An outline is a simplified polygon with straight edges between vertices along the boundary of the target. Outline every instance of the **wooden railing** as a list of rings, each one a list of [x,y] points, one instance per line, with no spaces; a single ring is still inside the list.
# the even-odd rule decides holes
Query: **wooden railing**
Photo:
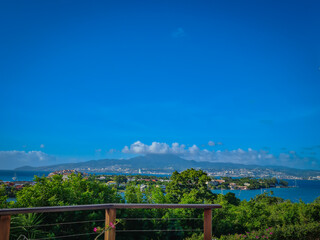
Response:
[[[215,204],[97,204],[95,205],[83,205],[65,206],[45,207],[23,208],[0,209],[0,240],[9,240],[10,232],[10,225],[11,215],[19,214],[34,213],[64,212],[71,211],[98,210],[105,210],[105,221],[106,225],[116,220],[116,209],[158,209],[179,208],[183,208],[204,209],[204,240],[212,240],[212,209],[217,208],[221,208],[221,205]],[[115,228],[110,230],[111,231],[106,231],[104,239],[107,240],[115,240],[116,232]]]

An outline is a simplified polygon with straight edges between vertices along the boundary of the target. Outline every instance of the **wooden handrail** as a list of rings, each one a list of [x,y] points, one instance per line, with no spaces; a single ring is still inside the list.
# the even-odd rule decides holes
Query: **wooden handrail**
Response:
[[[204,209],[204,240],[211,240],[212,234],[212,209],[218,208],[222,208],[222,206],[217,204],[116,204],[110,203],[112,204],[105,204],[83,205],[62,206],[44,207],[20,208],[16,208],[0,209],[0,240],[9,240],[10,226],[10,219],[11,215],[19,214],[34,213],[64,212],[71,211],[99,210],[105,210],[106,214],[106,223],[110,221],[114,221],[116,214],[116,209],[158,209],[179,208],[183,208]],[[115,230],[105,232],[105,240],[115,240]]]
[[[157,209],[162,208],[166,209],[171,208],[187,208],[206,209],[221,208],[221,205],[215,204],[95,204],[91,205],[79,205],[63,206],[43,207],[21,208],[16,208],[0,209],[0,215],[10,215],[30,213],[37,213],[56,212],[77,211],[92,210],[115,209]]]

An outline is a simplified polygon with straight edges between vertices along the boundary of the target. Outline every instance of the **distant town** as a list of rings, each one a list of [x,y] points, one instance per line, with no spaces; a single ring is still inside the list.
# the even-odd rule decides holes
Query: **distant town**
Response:
[[[219,170],[210,169],[204,170],[209,176],[222,177],[226,177],[239,178],[243,177],[262,178],[270,178],[285,179],[308,180],[320,180],[320,176],[313,176],[305,177],[292,175],[273,169],[264,168],[264,169],[259,168],[255,169],[250,169],[243,168],[239,169]],[[155,175],[170,175],[173,171],[173,169],[165,169],[161,170],[157,169],[147,169],[143,168],[136,170],[136,169],[117,167],[111,166],[113,167],[99,168],[75,168],[75,170],[81,172],[99,173],[103,173],[110,172],[108,173],[127,174],[134,174]],[[200,168],[194,168],[197,169],[202,169]]]
[[[55,171],[47,175],[47,178],[51,178],[58,175],[62,176],[62,181],[68,180],[72,175],[81,177],[90,181],[98,181],[116,189],[120,192],[125,190],[128,184],[139,185],[140,187],[140,191],[144,191],[150,184],[160,188],[164,192],[166,191],[166,187],[170,180],[168,176],[159,176],[159,173],[144,171],[140,169],[139,174],[133,175],[108,175],[104,174],[98,175],[85,173],[74,169],[72,170],[65,170]],[[279,180],[275,177],[271,178],[268,177],[264,178],[244,177],[238,178],[233,178],[229,176],[216,177],[211,173],[207,175],[212,179],[206,183],[209,189],[214,190],[214,189],[229,190],[249,190],[280,187],[288,187],[288,182],[283,180]],[[15,198],[17,192],[24,188],[35,184],[37,180],[36,178],[35,181],[6,181],[4,182],[0,181],[0,185],[3,185],[6,189],[7,196],[11,198]],[[157,176],[153,175],[140,175],[143,174],[158,174]],[[93,170],[97,171],[99,169],[86,169],[90,171]],[[233,173],[224,173],[225,175]]]
[[[98,173],[105,173],[124,174],[128,175],[133,174],[156,175],[170,175],[175,171],[179,172],[188,169],[200,169],[206,172],[209,176],[224,177],[233,177],[240,178],[244,177],[261,178],[293,179],[316,180],[320,180],[320,170],[297,169],[280,166],[268,166],[252,165],[236,164],[238,163],[211,162],[187,160],[175,155],[169,154],[147,154],[149,155],[135,157],[130,159],[106,159],[94,160],[83,162],[63,164],[39,167],[34,167],[26,166],[14,169],[18,171],[43,171],[52,172],[67,169],[72,169],[79,172]]]

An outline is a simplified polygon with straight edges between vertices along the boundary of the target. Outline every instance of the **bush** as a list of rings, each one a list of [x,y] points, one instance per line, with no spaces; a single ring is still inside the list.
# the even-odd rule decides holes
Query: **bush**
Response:
[[[193,235],[189,237],[184,239],[185,240],[203,240],[204,238],[204,234],[203,233],[199,234],[200,233],[194,233]]]
[[[220,237],[219,240],[238,240],[242,239],[251,240],[261,239],[278,240],[295,240],[299,239],[308,240],[320,240],[320,223],[308,223],[310,224],[298,225],[299,224],[293,225],[286,225],[281,227],[269,228],[265,230],[256,231],[248,232],[244,234],[226,235]]]
[[[279,239],[294,240],[298,239],[311,240],[319,240],[320,238],[320,223],[316,223],[315,222],[311,223],[302,225],[298,224],[294,225],[286,225],[275,229],[274,234],[274,238],[272,239]]]

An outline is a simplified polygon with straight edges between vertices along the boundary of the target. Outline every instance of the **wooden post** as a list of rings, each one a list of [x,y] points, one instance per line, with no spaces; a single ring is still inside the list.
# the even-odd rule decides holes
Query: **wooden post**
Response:
[[[10,230],[10,226],[11,216],[9,215],[4,215],[0,216],[0,240],[9,240]]]
[[[106,209],[105,212],[106,217],[105,218],[105,225],[107,226],[111,223],[109,222],[115,223],[116,219],[116,209]],[[116,233],[115,229],[112,228],[111,230],[105,232],[105,240],[115,240]]]
[[[204,240],[212,240],[212,209],[204,209]]]

